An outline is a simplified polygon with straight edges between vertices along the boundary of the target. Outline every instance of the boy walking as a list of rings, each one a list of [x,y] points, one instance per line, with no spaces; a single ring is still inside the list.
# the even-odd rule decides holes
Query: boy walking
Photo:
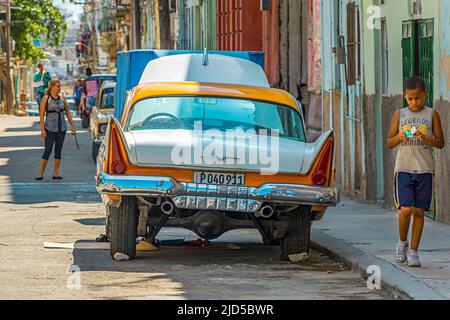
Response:
[[[399,212],[399,230],[400,240],[397,246],[395,258],[397,263],[406,263],[411,267],[420,267],[421,265],[417,251],[419,247],[425,220],[425,211],[430,209],[433,196],[433,190],[435,167],[432,152],[434,148],[442,149],[445,145],[439,113],[424,105],[428,94],[424,80],[416,76],[405,81],[404,88],[404,97],[410,107],[399,110],[394,114],[387,144],[390,149],[398,147],[395,169],[394,191],[395,204]],[[413,217],[411,247],[408,242],[408,234],[411,222]]]

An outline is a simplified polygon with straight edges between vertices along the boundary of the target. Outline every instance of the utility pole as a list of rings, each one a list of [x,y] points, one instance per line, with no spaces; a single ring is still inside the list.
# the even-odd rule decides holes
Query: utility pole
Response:
[[[10,0],[6,0],[6,68],[5,72],[6,78],[6,90],[5,94],[6,102],[6,113],[9,114],[13,111],[13,98],[11,74],[11,36],[10,38],[11,19]]]
[[[97,2],[98,1],[94,0],[92,1],[93,11],[93,24],[95,32],[93,35],[93,59],[92,70],[95,74],[97,72],[98,60],[98,50],[99,36],[97,28],[98,22],[97,24],[98,14]]]
[[[160,41],[160,45],[161,49],[166,49],[164,50],[172,49],[170,22],[169,1],[170,0],[160,0],[158,8],[159,12],[160,20],[159,18]]]
[[[130,46],[132,50],[141,49],[141,36],[140,27],[141,29],[140,20],[140,11],[139,0],[131,0],[130,3],[130,13],[131,21],[130,40]]]

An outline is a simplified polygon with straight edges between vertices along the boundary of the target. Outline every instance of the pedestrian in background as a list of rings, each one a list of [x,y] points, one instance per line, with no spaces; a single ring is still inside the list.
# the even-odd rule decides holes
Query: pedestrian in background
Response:
[[[60,95],[61,89],[61,84],[59,80],[51,80],[50,83],[49,88],[42,99],[40,107],[40,119],[41,135],[45,140],[45,150],[42,157],[39,175],[35,180],[43,180],[43,178],[46,167],[54,146],[55,146],[55,158],[53,173],[53,180],[62,180],[63,178],[59,176],[59,169],[61,161],[61,157],[62,149],[66,134],[67,128],[64,113],[71,124],[71,131],[72,135],[76,135],[76,128],[70,113],[70,110],[65,97]]]
[[[91,109],[94,105],[95,107],[98,91],[98,87],[97,80],[92,78],[91,78],[93,74],[91,68],[87,68],[86,71],[86,77],[84,85],[84,91],[86,95],[86,109]]]
[[[94,78],[92,78],[92,70],[88,67],[86,70],[86,78],[84,82],[82,104],[82,128],[88,128],[90,123],[90,117],[92,110],[92,108],[96,105],[96,101],[98,92],[97,80]]]
[[[78,79],[75,85],[74,84],[73,94],[75,102],[76,110],[78,116],[82,115],[81,114],[81,108],[80,110],[81,104],[81,99],[83,90],[83,85],[81,79]]]
[[[37,67],[38,71],[34,74],[33,81],[33,88],[35,88],[36,92],[36,99],[39,106],[41,102],[41,101],[45,94],[45,92],[48,87],[51,77],[50,73],[44,70],[44,67],[42,63],[38,63]]]
[[[422,235],[425,219],[425,211],[430,209],[432,205],[435,168],[433,156],[433,148],[441,149],[445,146],[439,113],[433,109],[424,105],[428,94],[425,81],[419,77],[415,76],[405,81],[404,88],[404,97],[409,106],[394,113],[387,146],[391,149],[398,147],[395,169],[394,194],[395,204],[399,212],[399,228],[400,240],[397,246],[395,258],[397,263],[406,263],[411,267],[420,267],[421,263],[417,253]],[[408,237],[411,221],[413,217],[411,246],[409,248]]]

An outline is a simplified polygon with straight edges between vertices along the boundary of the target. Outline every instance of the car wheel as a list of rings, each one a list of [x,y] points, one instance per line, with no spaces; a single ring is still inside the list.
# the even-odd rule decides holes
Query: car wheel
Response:
[[[263,234],[262,237],[263,241],[266,246],[277,246],[281,245],[281,239],[283,239],[286,234],[288,222],[286,218],[288,217],[281,217],[277,224],[273,225],[269,228],[265,229],[265,237]]]
[[[311,207],[302,206],[297,209],[289,213],[288,214],[288,221],[286,233],[282,240],[280,246],[281,259],[287,261],[289,260],[289,256],[294,254],[309,253],[310,232],[311,226]]]
[[[93,141],[92,144],[92,157],[95,164],[97,162],[97,158],[99,151],[100,147],[101,146]]]
[[[110,247],[110,251],[112,258],[117,253],[125,254],[131,259],[135,258],[136,254],[137,223],[138,212],[137,201],[135,197],[122,197],[120,208],[110,207],[108,208],[110,219],[110,239],[111,243]]]

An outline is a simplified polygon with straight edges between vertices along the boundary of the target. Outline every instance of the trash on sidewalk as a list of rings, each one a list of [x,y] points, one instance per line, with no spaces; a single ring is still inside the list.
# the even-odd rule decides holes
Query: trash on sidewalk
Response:
[[[114,255],[114,260],[118,261],[119,262],[124,261],[128,261],[130,259],[128,255],[118,252]]]
[[[309,256],[307,253],[302,253],[298,254],[293,254],[288,256],[290,261],[293,263],[298,263],[307,261],[307,260]]]

